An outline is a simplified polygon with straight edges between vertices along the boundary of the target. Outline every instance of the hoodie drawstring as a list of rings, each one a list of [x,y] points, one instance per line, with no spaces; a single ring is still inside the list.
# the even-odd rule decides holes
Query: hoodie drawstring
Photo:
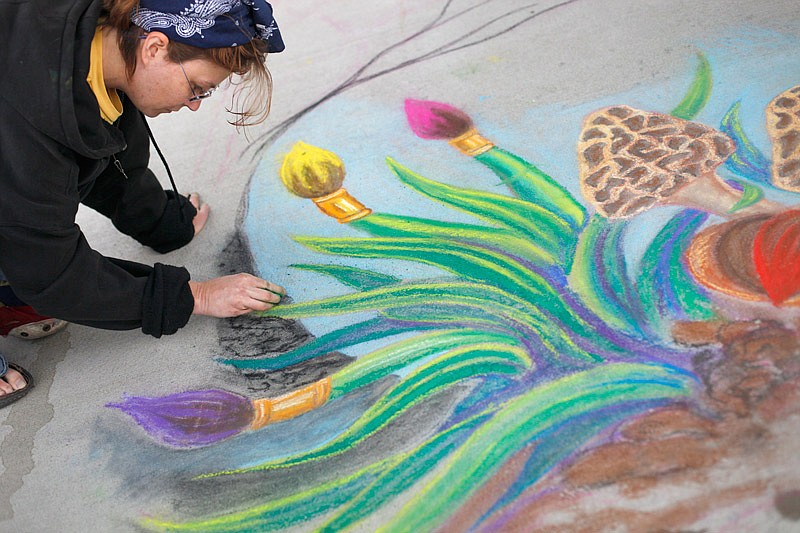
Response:
[[[176,195],[179,195],[173,176],[165,158],[157,143],[146,119],[143,113],[140,112],[141,116],[150,139],[158,154],[165,168],[171,184],[172,188]],[[119,163],[118,162],[115,157],[115,164]],[[122,165],[118,165],[119,169]],[[122,172],[124,176],[124,171],[122,171]]]

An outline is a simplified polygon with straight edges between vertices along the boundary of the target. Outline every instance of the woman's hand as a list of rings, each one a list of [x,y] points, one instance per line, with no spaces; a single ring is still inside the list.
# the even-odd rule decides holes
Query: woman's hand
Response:
[[[204,282],[188,281],[195,301],[193,314],[205,315],[220,318],[239,316],[254,311],[266,311],[279,303],[282,296],[286,294],[286,290],[282,287],[246,273],[242,273],[213,279]]]

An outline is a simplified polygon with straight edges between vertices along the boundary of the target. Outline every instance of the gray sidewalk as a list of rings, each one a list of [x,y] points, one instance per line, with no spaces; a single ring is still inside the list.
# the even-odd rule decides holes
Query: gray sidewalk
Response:
[[[438,141],[421,141],[409,133],[402,107],[406,97],[445,102],[467,111],[487,136],[565,180],[564,186],[580,198],[574,145],[582,116],[599,106],[621,103],[666,112],[679,101],[694,75],[698,51],[707,55],[715,76],[710,102],[697,120],[716,128],[726,108],[740,98],[746,104],[800,83],[797,49],[786,50],[787,43],[800,44],[800,17],[796,1],[731,1],[624,0],[437,2],[418,0],[335,3],[276,0],[272,4],[288,49],[268,61],[276,85],[269,122],[246,136],[225,123],[230,90],[204,102],[198,113],[184,112],[151,120],[155,136],[168,160],[181,193],[199,192],[212,208],[209,225],[187,248],[161,256],[116,233],[110,223],[85,208],[77,220],[93,247],[105,255],[143,262],[185,265],[196,279],[208,279],[245,265],[286,288],[295,303],[349,292],[334,279],[290,268],[293,263],[370,264],[323,255],[297,245],[292,236],[364,236],[323,216],[310,202],[288,194],[278,176],[283,158],[298,140],[338,153],[347,168],[346,188],[377,212],[436,217],[447,213],[393,180],[384,160],[388,155],[427,175],[458,185],[504,194],[496,182],[460,172],[470,162]],[[251,508],[289,494],[295,484],[307,491],[342,473],[350,473],[405,445],[432,433],[471,389],[465,385],[428,401],[423,411],[409,413],[374,443],[358,449],[363,458],[338,458],[322,473],[309,467],[274,477],[254,475],[192,486],[193,475],[253,465],[326,435],[315,432],[328,421],[366,410],[392,383],[383,381],[344,398],[350,407],[323,411],[201,450],[179,450],[157,445],[127,416],[105,406],[128,395],[153,397],[194,390],[222,389],[255,398],[292,390],[289,381],[249,379],[215,360],[252,350],[270,352],[259,319],[224,321],[198,316],[175,335],[156,340],[136,332],[101,331],[74,325],[53,337],[31,342],[0,338],[0,351],[33,373],[37,385],[27,397],[0,413],[0,532],[140,531],[145,517],[187,522]],[[800,411],[788,409],[786,418],[764,425],[775,437],[767,442],[772,455],[755,453],[753,463],[737,464],[736,454],[703,471],[706,479],[667,480],[660,488],[597,487],[597,501],[582,500],[584,516],[571,516],[577,528],[555,521],[552,531],[589,531],[592,513],[608,504],[618,531],[639,531],[647,521],[626,520],[625,516],[658,516],[673,503],[693,517],[682,530],[723,531],[797,531],[800,499],[789,499],[788,511],[774,508],[775,494],[800,490],[800,460],[796,456]],[[372,513],[353,528],[368,532],[388,523],[415,492],[411,489]],[[286,336],[320,335],[345,320],[339,316],[308,319]],[[432,272],[397,260],[382,271],[405,280]],[[446,8],[464,16],[404,42]],[[757,144],[766,145],[755,111],[744,118]],[[708,508],[689,508],[691,500],[700,501],[703,483],[722,496],[707,499]],[[465,44],[478,41],[505,23],[507,29],[481,43],[462,48],[449,43],[466,34]],[[296,531],[311,531],[322,523],[320,518],[292,525]],[[742,478],[740,499],[727,480],[738,475]],[[443,527],[455,531],[471,523],[468,517]],[[151,165],[169,186],[157,156]],[[343,366],[350,358],[331,359],[331,368]],[[292,376],[304,384],[318,377]],[[456,221],[473,220],[460,212]],[[488,24],[500,13],[508,18]]]

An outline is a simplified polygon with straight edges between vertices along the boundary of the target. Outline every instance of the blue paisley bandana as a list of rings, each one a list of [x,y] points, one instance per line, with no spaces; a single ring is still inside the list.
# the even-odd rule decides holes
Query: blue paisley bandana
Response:
[[[239,46],[247,43],[256,37],[268,43],[268,52],[273,53],[284,51],[284,45],[277,25],[272,15],[272,6],[264,0],[140,0],[138,9],[134,11],[131,17],[132,22],[146,31],[161,31],[172,40],[200,48],[219,48]]]

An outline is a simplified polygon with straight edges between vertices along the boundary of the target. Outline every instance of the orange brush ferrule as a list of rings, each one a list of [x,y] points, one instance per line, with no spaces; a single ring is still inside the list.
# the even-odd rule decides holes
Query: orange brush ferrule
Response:
[[[335,219],[340,223],[347,223],[364,217],[372,213],[372,210],[366,207],[350,194],[344,188],[340,188],[331,194],[320,197],[313,198],[314,202],[321,211],[327,215]]]
[[[476,156],[486,152],[495,146],[493,143],[483,136],[473,127],[463,134],[447,141],[453,146],[464,154],[470,156]]]
[[[254,400],[253,405],[255,412],[254,420],[249,427],[253,430],[257,430],[269,424],[291,419],[324,405],[330,396],[331,388],[331,378],[325,378],[307,386],[277,397]]]

